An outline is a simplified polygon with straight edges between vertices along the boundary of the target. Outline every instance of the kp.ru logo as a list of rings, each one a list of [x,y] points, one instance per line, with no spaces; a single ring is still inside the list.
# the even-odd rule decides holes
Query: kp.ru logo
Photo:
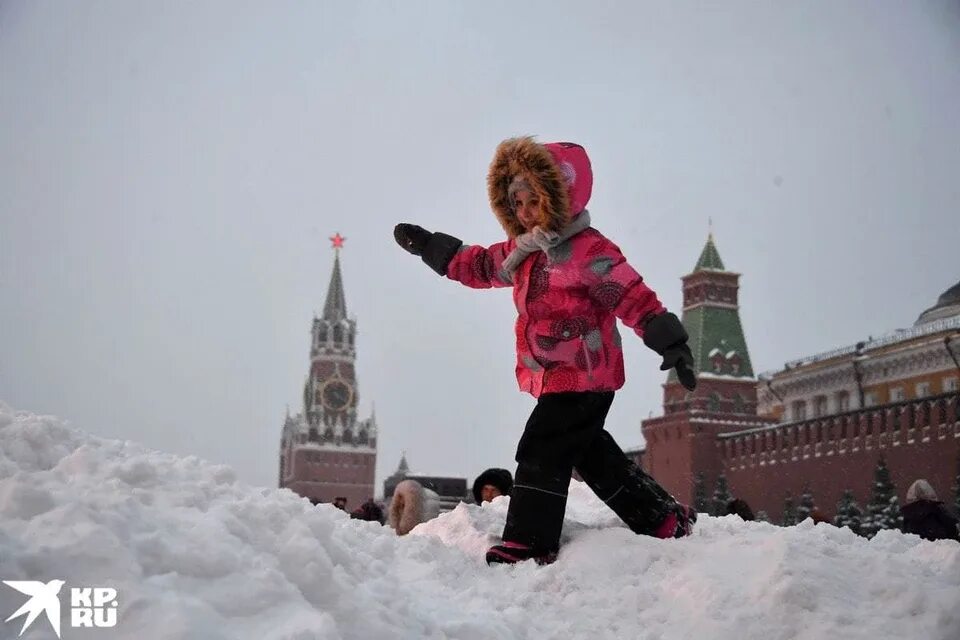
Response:
[[[60,637],[60,604],[59,593],[65,582],[61,580],[51,580],[45,584],[38,581],[2,581],[7,585],[31,598],[5,620],[7,622],[19,616],[27,615],[18,637],[22,635],[43,612],[59,639]],[[71,627],[115,627],[117,619],[117,589],[102,587],[70,588],[71,615],[70,620]]]

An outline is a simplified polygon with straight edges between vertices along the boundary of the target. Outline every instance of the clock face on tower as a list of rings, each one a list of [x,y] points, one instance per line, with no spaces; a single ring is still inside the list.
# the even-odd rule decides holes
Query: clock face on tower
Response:
[[[331,380],[324,385],[321,390],[321,396],[322,402],[325,408],[331,411],[340,411],[346,409],[352,398],[352,388],[347,384],[340,380]]]

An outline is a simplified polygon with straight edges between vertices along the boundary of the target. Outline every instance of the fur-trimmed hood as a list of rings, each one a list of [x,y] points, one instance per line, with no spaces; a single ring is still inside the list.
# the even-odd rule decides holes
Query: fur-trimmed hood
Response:
[[[472,490],[475,501],[478,505],[482,503],[482,488],[487,484],[497,487],[502,495],[510,495],[513,484],[513,479],[509,470],[498,468],[491,468],[486,470],[475,479]]]
[[[521,137],[506,140],[499,144],[489,170],[487,181],[489,197],[492,209],[509,237],[514,238],[526,231],[513,211],[508,194],[510,183],[516,176],[522,176],[528,183],[541,202],[538,226],[547,231],[558,232],[574,217],[585,209],[591,195],[593,178],[589,158],[584,148],[574,143],[564,142],[539,144],[531,137]]]

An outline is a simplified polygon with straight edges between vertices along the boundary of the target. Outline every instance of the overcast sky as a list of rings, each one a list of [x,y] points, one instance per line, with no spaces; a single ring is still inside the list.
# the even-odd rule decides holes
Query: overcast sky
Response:
[[[375,403],[379,426],[378,488],[406,450],[414,472],[472,477],[490,465],[512,468],[514,448],[534,400],[518,391],[514,376],[513,307],[509,290],[473,291],[441,278],[393,244],[392,226],[405,220],[486,245],[504,237],[486,201],[485,174],[499,140],[521,134],[580,142],[590,152],[596,176],[590,212],[595,226],[616,242],[669,308],[680,311],[680,277],[691,270],[707,237],[709,217],[726,268],[741,273],[741,316],[756,371],[908,325],[960,276],[960,2],[655,3],[517,2],[0,2],[0,398],[16,408],[59,414],[89,432],[230,464],[249,482],[274,486],[284,408],[300,409],[312,314],[321,312],[333,261],[328,236],[346,235],[342,261],[348,311],[358,320],[358,372],[361,416]],[[607,426],[624,448],[641,444],[640,420],[662,410],[659,358],[625,334],[628,382],[615,401]]]

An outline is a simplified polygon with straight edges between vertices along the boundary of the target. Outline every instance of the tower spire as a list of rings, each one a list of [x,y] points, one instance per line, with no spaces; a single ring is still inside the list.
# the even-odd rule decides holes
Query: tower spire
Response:
[[[344,290],[339,259],[339,254],[345,240],[338,232],[330,238],[335,254],[335,259],[324,307],[323,319],[336,322],[346,318],[347,314]]]
[[[714,242],[712,224],[711,219],[707,241],[694,268],[694,272],[702,270],[707,270],[726,271]]]

